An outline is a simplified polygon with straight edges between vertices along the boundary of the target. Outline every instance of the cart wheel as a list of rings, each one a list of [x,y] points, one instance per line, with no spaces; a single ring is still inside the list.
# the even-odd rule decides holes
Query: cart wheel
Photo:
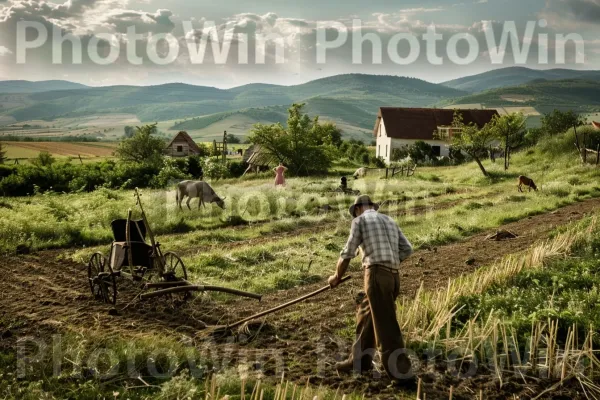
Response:
[[[114,305],[116,304],[117,294],[116,278],[113,270],[109,263],[106,263],[102,272],[106,274],[102,276],[103,298],[105,302]]]
[[[100,286],[99,275],[104,269],[104,265],[106,264],[106,259],[101,253],[97,252],[92,255],[89,261],[87,270],[88,274],[88,279],[92,295],[96,298],[102,297],[102,290]]]
[[[187,271],[183,262],[177,254],[173,252],[167,252],[163,254],[164,266],[164,272],[161,278],[165,281],[171,282],[176,281],[187,280]],[[188,300],[191,296],[191,292],[184,292],[180,293],[171,295],[174,301],[184,302]]]
[[[117,295],[116,282],[112,267],[107,263],[107,259],[101,253],[97,252],[92,255],[88,264],[88,278],[91,292],[94,297],[102,300],[107,303],[115,304]]]

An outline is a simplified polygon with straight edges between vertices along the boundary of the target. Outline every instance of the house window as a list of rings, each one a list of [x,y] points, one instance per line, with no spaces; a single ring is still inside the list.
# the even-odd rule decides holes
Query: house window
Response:
[[[441,147],[439,146],[432,146],[432,152],[434,156],[439,157],[441,154]]]
[[[178,153],[183,152],[183,146],[179,145],[177,146],[177,150],[176,150]]]
[[[388,145],[386,145],[385,157],[387,158],[388,156]]]
[[[377,152],[377,157],[379,157],[381,153],[380,148],[381,147],[379,144]]]

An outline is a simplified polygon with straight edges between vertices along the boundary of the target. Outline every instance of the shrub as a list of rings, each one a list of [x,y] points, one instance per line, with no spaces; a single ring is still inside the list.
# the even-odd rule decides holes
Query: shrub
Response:
[[[55,159],[50,153],[46,151],[43,151],[38,154],[36,158],[32,159],[31,163],[37,166],[41,166],[43,167],[52,165],[56,160]]]
[[[240,177],[244,173],[247,168],[247,166],[244,162],[240,161],[230,161],[226,164],[228,169],[230,177]]]

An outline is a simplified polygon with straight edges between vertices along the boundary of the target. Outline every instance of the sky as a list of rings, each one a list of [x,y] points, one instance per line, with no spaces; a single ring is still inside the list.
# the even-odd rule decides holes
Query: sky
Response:
[[[600,22],[600,0],[435,0],[409,1],[387,0],[300,1],[274,0],[241,1],[237,0],[66,0],[0,0],[0,79],[46,80],[55,79],[69,80],[93,86],[116,85],[147,85],[178,82],[227,88],[251,83],[296,84],[327,76],[350,73],[382,74],[414,77],[432,82],[441,82],[494,69],[517,65],[540,69],[558,68],[600,69],[600,39],[597,27]]]

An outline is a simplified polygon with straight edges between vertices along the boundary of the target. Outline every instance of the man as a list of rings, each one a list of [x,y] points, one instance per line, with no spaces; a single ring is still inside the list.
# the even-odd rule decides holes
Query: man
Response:
[[[353,345],[351,354],[347,360],[336,364],[336,369],[341,372],[367,372],[371,370],[373,357],[376,346],[380,349],[383,366],[387,374],[395,384],[413,382],[410,360],[404,350],[404,343],[397,319],[395,302],[399,292],[399,264],[413,252],[412,247],[392,218],[377,212],[379,206],[371,201],[368,195],[360,195],[349,210],[353,218],[350,235],[338,261],[336,273],[329,278],[329,283],[332,288],[337,286],[347,270],[351,259],[355,257],[358,248],[362,249],[362,262],[365,274],[364,279],[366,296],[359,303],[357,313],[356,341]],[[401,381],[409,377],[411,381]]]

